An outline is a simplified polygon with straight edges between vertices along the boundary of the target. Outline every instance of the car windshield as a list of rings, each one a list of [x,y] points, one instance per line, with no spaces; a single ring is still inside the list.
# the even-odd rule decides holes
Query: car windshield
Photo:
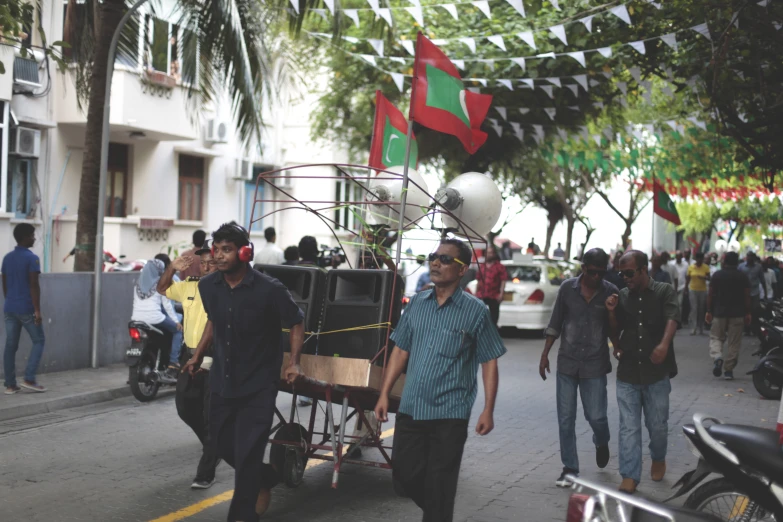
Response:
[[[508,280],[514,283],[525,282],[539,282],[541,277],[541,266],[532,266],[506,265]]]

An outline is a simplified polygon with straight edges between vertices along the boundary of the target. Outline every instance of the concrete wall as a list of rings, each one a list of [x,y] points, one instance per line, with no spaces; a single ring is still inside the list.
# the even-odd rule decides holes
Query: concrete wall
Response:
[[[91,359],[90,350],[92,279],[92,273],[70,273],[66,274],[45,274],[41,275],[42,307],[46,344],[38,372],[43,373],[62,371],[89,367]],[[132,312],[132,292],[139,273],[103,273],[101,307],[100,350],[99,361],[102,366],[124,361],[125,349],[129,342],[127,326]],[[23,331],[16,359],[16,379],[22,378],[31,347],[29,336]],[[0,321],[0,339],[5,340],[5,323]],[[0,373],[4,373],[4,363],[0,360]]]

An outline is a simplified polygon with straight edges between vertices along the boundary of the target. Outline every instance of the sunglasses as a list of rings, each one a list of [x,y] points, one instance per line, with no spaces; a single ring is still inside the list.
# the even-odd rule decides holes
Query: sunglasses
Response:
[[[630,269],[618,272],[620,276],[626,279],[629,279],[634,277],[637,271],[641,270],[637,268],[638,269]]]
[[[597,276],[601,278],[604,278],[607,272],[606,270],[602,270],[586,269],[586,274],[591,277],[595,277]]]
[[[434,262],[435,260],[439,260],[441,264],[445,265],[449,265],[455,262],[459,264],[464,266],[466,264],[453,256],[442,254],[430,253],[427,258],[430,263]]]

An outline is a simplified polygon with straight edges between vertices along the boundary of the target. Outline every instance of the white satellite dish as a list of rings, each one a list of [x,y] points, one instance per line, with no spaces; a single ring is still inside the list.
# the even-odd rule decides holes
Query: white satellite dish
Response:
[[[475,172],[470,172],[459,175],[445,187],[439,189],[435,196],[435,200],[453,215],[443,212],[441,216],[444,227],[454,229],[456,234],[464,237],[476,234],[480,237],[485,237],[492,229],[498,221],[502,208],[502,195],[495,182],[486,175]]]
[[[400,204],[387,204],[390,203],[400,203],[401,199],[403,183],[403,166],[386,169],[401,176],[397,177],[387,172],[378,172],[377,178],[371,179],[368,185],[368,192],[365,198],[367,202],[367,222],[371,225],[386,225],[395,229],[399,227]],[[410,228],[420,224],[422,218],[429,210],[431,200],[426,182],[416,170],[408,169],[409,183],[407,193],[405,216],[404,222],[405,228]],[[388,179],[392,177],[396,179]]]

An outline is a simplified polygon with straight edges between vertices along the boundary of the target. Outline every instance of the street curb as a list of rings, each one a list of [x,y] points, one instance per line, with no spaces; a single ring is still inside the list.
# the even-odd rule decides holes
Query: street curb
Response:
[[[123,386],[110,389],[72,395],[38,403],[22,405],[6,408],[0,408],[0,422],[15,419],[46,413],[109,401],[120,398],[131,396],[132,394],[129,386],[123,384]]]

